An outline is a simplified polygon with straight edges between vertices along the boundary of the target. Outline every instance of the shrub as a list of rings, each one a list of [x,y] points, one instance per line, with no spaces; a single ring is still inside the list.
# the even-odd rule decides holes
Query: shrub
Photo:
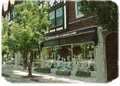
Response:
[[[78,71],[77,71],[75,75],[75,76],[84,77],[90,77],[90,72]]]
[[[57,75],[70,76],[71,75],[71,71],[65,70],[57,70],[56,72],[56,76]]]
[[[35,69],[34,70],[34,71],[44,73],[51,73],[51,69],[49,68],[37,68]]]
[[[10,77],[10,75],[3,73],[2,72],[2,76],[6,77]]]

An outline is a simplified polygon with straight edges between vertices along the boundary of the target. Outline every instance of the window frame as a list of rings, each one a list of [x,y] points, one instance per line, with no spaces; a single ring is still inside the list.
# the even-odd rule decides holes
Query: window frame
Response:
[[[63,15],[64,17],[63,10],[65,8],[61,7],[57,9],[56,10],[56,26],[62,25],[63,24]],[[62,15],[58,16],[57,13],[57,12],[60,8],[61,9]],[[62,18],[61,17],[62,22],[60,25],[58,22],[58,18],[60,18],[61,16]]]
[[[84,16],[85,15],[81,12],[82,13],[78,15],[77,12],[77,3],[80,1],[75,1],[75,14],[76,18],[79,18]]]
[[[56,22],[55,14],[55,10],[50,12],[54,12],[53,15],[54,13],[54,18],[51,18],[51,14],[50,17],[50,21],[53,20],[54,20],[54,25],[52,25],[52,22],[50,28],[52,28],[56,26],[55,22]]]

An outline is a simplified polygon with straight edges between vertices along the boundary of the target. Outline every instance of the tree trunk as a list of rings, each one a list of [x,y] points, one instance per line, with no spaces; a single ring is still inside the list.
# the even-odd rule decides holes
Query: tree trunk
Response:
[[[2,53],[2,65],[4,61],[4,53]],[[6,60],[5,59],[5,61],[6,61]]]
[[[23,57],[23,66],[24,70],[26,70],[27,64],[27,52],[23,51],[22,53]]]
[[[28,77],[32,77],[32,60],[30,52],[28,54]]]

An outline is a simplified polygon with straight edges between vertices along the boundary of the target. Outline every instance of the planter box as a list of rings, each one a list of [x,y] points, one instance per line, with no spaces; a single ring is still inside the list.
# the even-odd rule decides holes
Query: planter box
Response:
[[[51,69],[49,68],[37,68],[35,69],[34,70],[34,71],[44,73],[51,73]]]
[[[78,71],[77,71],[75,75],[75,76],[84,77],[90,77],[90,72]]]
[[[71,71],[63,70],[57,70],[56,73],[56,75],[69,76],[71,75]]]

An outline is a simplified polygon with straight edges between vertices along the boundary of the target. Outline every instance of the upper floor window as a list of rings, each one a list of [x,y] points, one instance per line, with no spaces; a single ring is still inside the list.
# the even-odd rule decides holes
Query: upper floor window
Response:
[[[64,24],[63,23],[63,7],[59,8],[58,9],[51,12],[50,11],[50,15],[51,27],[52,27],[60,25]],[[55,13],[55,11],[56,11],[56,12]]]
[[[51,11],[53,12],[50,12],[50,15],[51,27],[54,27],[55,25],[55,11]]]
[[[11,10],[13,11],[8,12],[7,18],[9,21],[13,20],[14,16],[14,10]]]
[[[75,6],[76,10],[76,18],[84,16],[83,15],[83,13],[81,11],[81,5],[80,1],[76,1],[75,5],[76,7]]]
[[[63,8],[62,7],[56,10],[56,21],[57,25],[62,25],[63,21]]]
[[[10,20],[12,20],[14,16],[14,11],[10,12]]]

